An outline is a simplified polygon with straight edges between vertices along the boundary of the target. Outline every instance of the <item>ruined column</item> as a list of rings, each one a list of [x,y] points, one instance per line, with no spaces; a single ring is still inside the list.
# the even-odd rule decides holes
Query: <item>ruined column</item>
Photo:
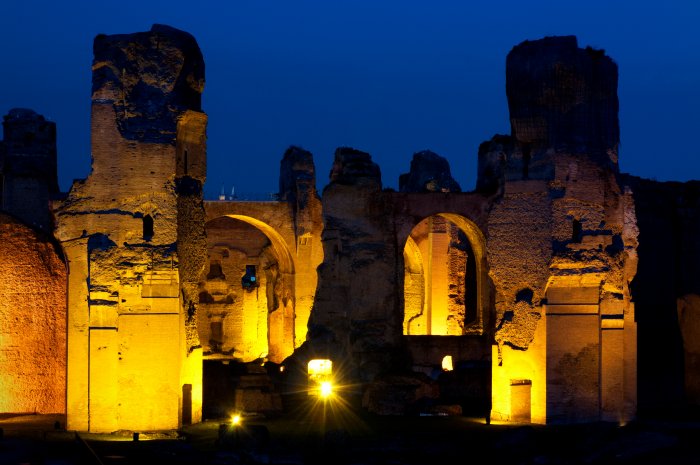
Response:
[[[501,419],[524,418],[518,400],[524,385],[531,391],[528,417],[535,422],[549,423],[606,420],[625,421],[631,417],[629,405],[636,404],[636,380],[633,368],[636,364],[636,327],[629,284],[636,271],[637,231],[633,203],[618,181],[617,151],[619,136],[616,64],[602,51],[578,47],[575,37],[551,37],[518,45],[508,54],[506,82],[512,129],[511,136],[497,136],[480,148],[478,189],[498,196],[490,215],[488,245],[491,276],[496,287],[496,326],[493,374],[493,415]]]
[[[509,105],[512,136],[535,152],[539,149],[552,149],[584,154],[602,161],[607,159],[611,167],[617,167],[617,153],[619,135],[617,85],[618,81],[617,66],[610,57],[606,56],[604,50],[597,50],[590,47],[579,48],[575,36],[547,37],[540,40],[526,41],[513,48],[506,59],[506,89]]]
[[[204,83],[204,63],[195,39],[185,32],[155,24],[150,32],[96,37],[94,44],[92,108],[92,171],[87,179],[74,184],[66,200],[58,207],[56,236],[64,243],[69,261],[68,358],[68,429],[97,431],[170,429],[201,419],[201,356],[196,329],[196,281],[206,256],[201,195],[206,167],[206,116],[201,110],[201,94]]]
[[[344,367],[344,375],[350,379],[370,381],[379,373],[389,372],[395,364],[395,354],[402,332],[402,322],[399,307],[396,240],[392,222],[391,203],[382,193],[380,170],[368,154],[351,148],[339,148],[336,152],[328,186],[324,190],[322,199],[324,223],[323,237],[324,260],[318,269],[318,288],[314,306],[309,323],[309,341],[317,356],[333,359],[334,366]]]
[[[286,341],[283,353],[288,354],[306,340],[307,326],[317,286],[317,274],[316,269],[323,259],[321,236],[323,225],[321,201],[316,190],[315,168],[312,153],[297,147],[290,147],[285,153],[281,162],[279,184],[279,199],[290,203],[292,211],[296,242],[296,258],[294,303],[284,306],[293,308],[295,314],[283,316],[284,334],[288,334],[287,325],[292,324],[293,336],[290,347]]]
[[[399,178],[399,192],[462,192],[459,184],[452,178],[449,164],[446,159],[435,153],[428,150],[415,153],[412,158],[409,173],[402,174]]]
[[[10,213],[28,224],[45,232],[50,232],[53,228],[49,203],[51,198],[58,193],[56,138],[56,125],[30,109],[14,108],[3,118],[4,138],[0,145],[0,210]]]

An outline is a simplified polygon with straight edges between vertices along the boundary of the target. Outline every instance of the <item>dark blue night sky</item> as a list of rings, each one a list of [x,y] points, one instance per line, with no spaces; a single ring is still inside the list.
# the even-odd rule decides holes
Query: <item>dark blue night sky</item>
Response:
[[[125,33],[149,30],[152,23],[168,24],[192,33],[198,41],[205,58],[207,83],[202,104],[209,116],[207,197],[212,198],[225,186],[228,193],[234,184],[237,192],[276,192],[280,158],[288,145],[299,145],[314,153],[319,187],[325,186],[336,146],[351,146],[370,153],[381,168],[384,186],[397,188],[399,174],[408,170],[412,153],[428,148],[449,159],[453,174],[464,190],[474,189],[478,145],[497,133],[510,133],[505,92],[505,57],[512,47],[523,40],[552,35],[577,35],[581,46],[601,47],[618,63],[621,131],[620,163],[622,170],[642,177],[682,181],[700,178],[700,145],[695,138],[700,131],[700,1],[553,1],[463,2],[451,1],[263,1],[32,1],[3,2],[0,15],[1,64],[0,83],[0,113],[15,107],[29,107],[58,123],[60,188],[67,191],[73,178],[86,178],[90,169],[90,86],[93,37],[99,33]]]

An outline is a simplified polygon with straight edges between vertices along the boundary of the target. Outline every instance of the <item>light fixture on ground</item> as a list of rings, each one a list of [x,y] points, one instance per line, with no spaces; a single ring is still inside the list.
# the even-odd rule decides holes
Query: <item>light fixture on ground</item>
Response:
[[[332,382],[332,361],[328,359],[313,359],[308,362],[308,373],[309,395],[317,395],[325,400],[330,397],[333,391]]]

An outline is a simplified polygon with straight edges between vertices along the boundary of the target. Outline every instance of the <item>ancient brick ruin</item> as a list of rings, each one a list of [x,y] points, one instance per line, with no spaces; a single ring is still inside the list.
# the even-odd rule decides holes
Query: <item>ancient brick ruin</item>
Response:
[[[196,303],[198,299],[198,278],[205,261],[204,213],[201,194],[206,170],[205,153],[206,115],[200,111],[200,98],[204,83],[204,65],[198,46],[190,35],[158,25],[149,33],[96,37],[94,47],[92,107],[92,171],[87,179],[76,184],[56,209],[56,234],[63,246],[68,263],[68,361],[67,400],[68,428],[81,430],[112,431],[130,424],[132,429],[164,429],[178,427],[179,421],[190,422],[201,419],[201,348],[196,330]]]
[[[0,213],[0,304],[0,390],[0,412],[65,413],[66,351],[66,294],[67,272],[60,247],[52,237],[27,225],[11,215]]]
[[[347,147],[337,149],[328,184],[319,195],[312,154],[291,146],[281,161],[279,193],[276,201],[202,201],[206,169],[206,117],[199,102],[204,85],[204,61],[192,36],[162,25],[148,32],[95,38],[92,105],[92,172],[63,198],[55,198],[55,126],[29,110],[12,110],[5,120],[5,140],[0,146],[3,211],[0,244],[15,244],[0,256],[3,272],[0,281],[0,386],[20,382],[0,410],[66,411],[70,429],[96,431],[169,429],[201,420],[207,405],[247,411],[284,410],[280,395],[306,385],[309,360],[331,360],[336,383],[353,385],[358,406],[379,414],[439,413],[484,415],[498,420],[549,423],[631,420],[641,411],[700,403],[700,292],[695,278],[700,256],[697,183],[657,183],[618,172],[617,66],[603,51],[579,48],[575,37],[551,37],[518,45],[507,55],[507,89],[512,131],[483,143],[478,152],[478,179],[475,191],[465,191],[453,180],[447,160],[429,151],[416,153],[397,191],[383,188],[380,169],[367,153]],[[16,341],[17,325],[29,318],[36,349],[29,371],[13,372],[12,362],[24,348]],[[233,365],[240,367],[235,383],[229,379]],[[55,240],[42,233],[55,224]],[[21,162],[43,157],[51,163]]]

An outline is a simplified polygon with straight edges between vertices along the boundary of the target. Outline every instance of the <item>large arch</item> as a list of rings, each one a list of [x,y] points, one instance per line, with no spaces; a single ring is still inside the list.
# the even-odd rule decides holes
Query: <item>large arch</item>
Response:
[[[289,249],[281,235],[270,225],[260,220],[247,215],[235,214],[227,214],[224,216],[234,219],[242,221],[255,227],[268,237],[271,242],[273,247],[280,262],[280,268],[282,272],[293,274],[294,272],[294,261]]]
[[[488,274],[485,256],[485,237],[476,224],[460,214],[440,212],[426,217],[415,223],[405,239],[403,252],[404,264],[404,335],[480,335],[484,333],[485,323],[488,319],[490,297],[489,297]]]
[[[295,323],[295,263],[288,246],[280,233],[267,223],[247,215],[230,213],[209,220],[206,224],[208,240],[209,267],[200,278],[200,307],[198,329],[205,351],[205,358],[225,359],[229,358],[247,362],[263,358],[279,363],[294,351]]]

